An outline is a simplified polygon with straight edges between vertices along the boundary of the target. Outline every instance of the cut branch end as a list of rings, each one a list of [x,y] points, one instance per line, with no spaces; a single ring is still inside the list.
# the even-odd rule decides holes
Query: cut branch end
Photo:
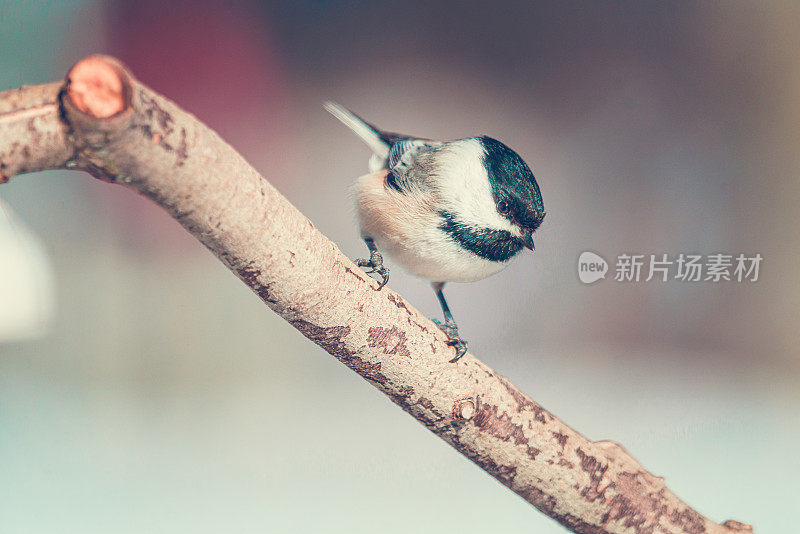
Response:
[[[83,59],[74,65],[67,76],[67,94],[77,110],[96,118],[103,119],[111,117],[120,113],[129,108],[131,92],[129,81],[129,76],[122,66],[112,58],[106,56],[96,55]]]

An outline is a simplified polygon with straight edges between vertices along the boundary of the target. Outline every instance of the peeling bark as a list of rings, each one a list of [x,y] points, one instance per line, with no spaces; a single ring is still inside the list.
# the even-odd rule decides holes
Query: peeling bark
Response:
[[[375,292],[377,283],[366,276],[220,137],[189,114],[135,80],[126,69],[112,58],[94,55],[74,65],[64,82],[0,92],[0,182],[14,175],[46,169],[81,169],[100,179],[130,187],[160,205],[219,258],[269,306],[304,335],[367,380],[432,431],[524,499],[575,533],[719,533],[752,532],[752,527],[731,520],[719,525],[696,512],[667,489],[662,478],[651,475],[619,445],[611,442],[593,442],[573,430],[470,354],[452,364],[453,350],[437,327],[388,287]]]

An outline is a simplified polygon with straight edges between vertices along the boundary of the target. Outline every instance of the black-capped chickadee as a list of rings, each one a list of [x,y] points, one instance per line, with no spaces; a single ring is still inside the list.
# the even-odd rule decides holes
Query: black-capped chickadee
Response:
[[[357,264],[380,277],[378,290],[388,281],[389,271],[383,264],[381,251],[412,274],[431,282],[443,311],[444,323],[436,322],[448,336],[450,345],[456,348],[455,362],[467,351],[467,343],[461,338],[442,291],[445,281],[470,282],[485,278],[502,270],[522,248],[534,249],[532,234],[540,225],[545,215],[542,197],[535,177],[520,156],[501,142],[486,136],[480,136],[442,142],[382,131],[336,103],[326,102],[324,107],[363,140],[374,151],[369,163],[370,174],[358,178],[355,185],[357,212],[361,234],[370,252],[369,260],[357,260]]]

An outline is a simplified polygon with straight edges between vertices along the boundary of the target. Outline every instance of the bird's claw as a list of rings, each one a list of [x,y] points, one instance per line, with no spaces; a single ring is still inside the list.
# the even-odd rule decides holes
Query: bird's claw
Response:
[[[377,274],[381,280],[377,280],[379,284],[376,290],[379,290],[387,284],[389,279],[389,269],[384,266],[382,255],[376,251],[370,253],[370,260],[362,259],[358,259],[355,261],[356,265],[362,268],[368,274]]]
[[[442,322],[434,318],[433,321],[448,337],[447,345],[456,348],[456,356],[450,360],[450,363],[456,363],[467,352],[468,342],[462,339],[459,334],[458,328],[455,322],[448,321]]]

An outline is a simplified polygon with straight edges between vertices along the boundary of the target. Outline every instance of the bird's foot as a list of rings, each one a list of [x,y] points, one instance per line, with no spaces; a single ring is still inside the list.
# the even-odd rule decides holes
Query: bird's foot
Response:
[[[380,290],[389,281],[389,269],[384,266],[382,255],[376,251],[371,251],[369,260],[363,259],[358,259],[354,262],[368,274],[375,274],[381,278],[377,280],[379,284],[377,290]]]
[[[442,322],[434,318],[433,321],[448,337],[447,345],[454,347],[456,350],[456,356],[449,362],[452,363],[456,362],[467,352],[468,342],[462,339],[459,334],[458,328],[455,322],[446,320]]]

